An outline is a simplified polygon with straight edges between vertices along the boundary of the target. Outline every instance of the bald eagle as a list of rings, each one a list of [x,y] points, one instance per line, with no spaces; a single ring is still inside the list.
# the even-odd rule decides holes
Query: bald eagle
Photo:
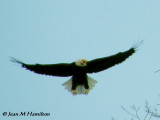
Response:
[[[134,53],[135,53],[138,47],[142,42],[139,42],[139,44],[136,44],[132,46],[129,50],[122,52],[117,53],[117,54],[106,57],[94,59],[95,60],[88,61],[85,59],[80,59],[74,62],[70,63],[49,64],[27,64],[23,62],[12,57],[11,56],[11,61],[20,64],[25,68],[36,73],[41,74],[55,76],[66,77],[71,76],[71,78],[62,85],[65,86],[65,90],[66,89],[74,95],[79,94],[85,94],[87,95],[90,90],[94,87],[97,82],[97,81],[87,75],[87,73],[96,73],[102,71],[111,67],[124,61],[130,56]]]

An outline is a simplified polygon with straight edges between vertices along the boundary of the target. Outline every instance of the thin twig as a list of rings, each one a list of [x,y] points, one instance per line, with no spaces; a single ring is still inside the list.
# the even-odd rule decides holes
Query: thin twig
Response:
[[[124,111],[130,115],[134,117],[138,117],[137,116],[129,112],[122,106],[121,106]]]
[[[138,114],[138,110],[141,108],[139,106],[136,110],[136,107],[133,105],[131,108],[136,112],[136,116],[138,119],[139,120],[140,120],[140,118]]]

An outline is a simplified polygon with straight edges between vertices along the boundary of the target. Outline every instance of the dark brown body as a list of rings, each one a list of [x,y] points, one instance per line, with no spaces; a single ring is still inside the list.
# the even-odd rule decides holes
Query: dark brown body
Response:
[[[89,89],[88,81],[87,78],[87,74],[86,67],[84,67],[76,66],[74,62],[73,68],[73,72],[72,83],[72,90],[75,90],[78,84],[79,85],[84,85],[85,89]]]

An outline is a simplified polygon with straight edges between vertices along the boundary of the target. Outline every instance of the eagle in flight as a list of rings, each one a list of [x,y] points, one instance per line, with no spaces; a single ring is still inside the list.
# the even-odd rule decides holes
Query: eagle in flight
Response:
[[[65,90],[66,89],[74,95],[79,94],[85,94],[87,95],[90,90],[94,87],[97,82],[97,81],[87,75],[87,73],[96,73],[102,71],[111,67],[124,61],[130,56],[134,53],[135,53],[137,49],[143,41],[142,41],[133,45],[130,49],[123,52],[120,52],[114,55],[109,56],[107,57],[99,58],[89,61],[88,61],[85,59],[80,59],[74,62],[70,63],[49,64],[27,64],[23,62],[12,57],[11,56],[11,61],[22,65],[22,67],[26,68],[26,69],[34,72],[40,74],[55,76],[66,77],[71,76],[71,78],[62,85],[65,86]]]

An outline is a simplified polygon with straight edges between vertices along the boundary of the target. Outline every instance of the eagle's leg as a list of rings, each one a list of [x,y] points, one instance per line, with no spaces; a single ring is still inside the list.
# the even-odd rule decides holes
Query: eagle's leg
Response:
[[[73,83],[72,86],[72,94],[75,95],[77,94],[76,89],[76,84]]]
[[[87,96],[88,92],[89,87],[88,82],[84,84],[85,89],[85,93]]]
[[[88,89],[85,89],[85,93],[87,96],[88,92]]]
[[[72,90],[72,94],[74,95],[78,94],[76,92],[76,90]]]

